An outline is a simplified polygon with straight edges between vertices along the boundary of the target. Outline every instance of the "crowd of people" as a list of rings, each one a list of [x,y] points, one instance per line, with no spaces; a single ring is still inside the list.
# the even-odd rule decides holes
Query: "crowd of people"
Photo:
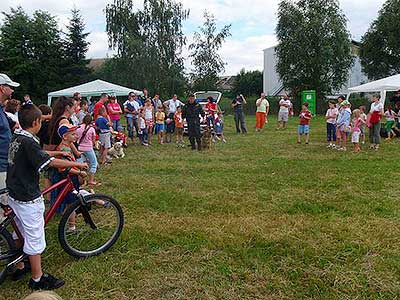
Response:
[[[157,135],[157,141],[160,145],[171,143],[174,137],[177,147],[186,147],[183,140],[183,133],[186,126],[191,149],[202,150],[202,137],[201,126],[210,130],[214,141],[220,140],[226,142],[223,132],[223,114],[212,97],[208,97],[205,106],[200,105],[193,95],[189,95],[188,100],[185,104],[175,95],[169,100],[162,102],[157,94],[150,98],[146,89],[141,96],[131,92],[122,107],[112,95],[102,94],[97,102],[83,99],[78,91],[71,98],[61,97],[56,100],[52,107],[41,104],[37,108],[27,94],[22,103],[12,98],[13,89],[20,86],[5,74],[0,74],[0,175],[0,190],[7,188],[9,193],[7,201],[16,214],[18,226],[24,237],[24,241],[19,241],[29,258],[29,263],[20,263],[12,278],[18,279],[28,272],[33,273],[28,285],[33,289],[53,289],[63,285],[64,281],[42,271],[41,264],[41,254],[46,247],[44,231],[44,200],[39,188],[39,172],[44,171],[44,185],[48,187],[60,180],[60,174],[68,167],[78,189],[83,186],[95,187],[103,184],[95,179],[97,168],[111,163],[107,154],[113,143],[119,143],[127,148],[128,143],[149,147],[153,142],[153,135]],[[379,95],[375,95],[369,111],[363,106],[351,111],[351,103],[342,96],[335,101],[329,102],[329,108],[326,113],[326,121],[328,148],[346,151],[347,140],[351,138],[355,152],[361,152],[361,144],[365,144],[366,128],[369,127],[369,137],[372,149],[378,150],[381,142],[381,118],[386,117],[386,132],[389,139],[396,135],[400,129],[400,91],[395,95],[399,97],[393,109],[389,104],[385,111]],[[234,110],[234,118],[237,133],[247,133],[243,107],[247,102],[243,95],[238,95],[231,103]],[[299,116],[298,135],[298,143],[302,143],[302,137],[309,143],[311,113],[307,103],[303,103]],[[256,101],[256,131],[260,132],[268,121],[268,117],[270,105],[264,93]],[[279,109],[276,130],[286,129],[289,116],[293,116],[293,105],[286,94],[279,102]],[[121,121],[124,116],[126,120],[127,136]],[[75,231],[73,219],[70,223],[71,232]],[[57,197],[53,194],[50,201]]]
[[[122,107],[112,95],[102,94],[98,101],[88,101],[82,98],[79,92],[75,93],[72,98],[61,97],[56,100],[52,107],[42,104],[37,107],[27,94],[22,102],[12,99],[12,92],[20,85],[5,74],[0,74],[0,190],[8,189],[8,195],[0,200],[10,206],[15,213],[17,226],[23,236],[23,240],[16,239],[17,246],[23,247],[23,251],[29,259],[18,264],[12,276],[12,280],[18,280],[26,273],[31,272],[32,276],[28,284],[31,289],[54,289],[64,285],[64,281],[42,271],[41,255],[45,248],[44,215],[45,207],[39,184],[39,173],[43,171],[45,188],[55,184],[62,179],[63,173],[67,168],[76,189],[80,192],[84,192],[83,186],[95,187],[103,184],[94,178],[98,167],[111,163],[107,155],[112,144],[120,143],[127,148],[129,139],[131,144],[139,143],[147,147],[152,144],[152,136],[156,133],[159,144],[171,143],[174,135],[178,147],[184,146],[183,137],[184,125],[187,129],[191,150],[201,150],[201,124],[213,129],[215,138],[224,141],[222,113],[218,109],[213,98],[209,97],[204,107],[197,102],[194,95],[190,95],[186,104],[180,101],[176,95],[163,103],[159,98],[159,94],[150,99],[146,89],[141,96],[131,92]],[[60,212],[75,199],[72,194],[64,198]],[[74,218],[70,218],[68,232],[75,234]],[[123,114],[126,119],[128,136],[126,136],[121,121]],[[58,189],[49,198],[51,205],[57,197]],[[99,143],[99,164],[95,150]]]

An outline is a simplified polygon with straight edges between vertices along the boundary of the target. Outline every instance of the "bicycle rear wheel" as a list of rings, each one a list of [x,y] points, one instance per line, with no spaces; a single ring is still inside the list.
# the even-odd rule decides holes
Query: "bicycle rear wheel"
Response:
[[[5,229],[4,229],[0,231],[0,284],[3,282],[7,274],[7,264],[12,260],[12,256],[15,251],[15,244],[13,239],[10,233]]]
[[[85,202],[84,206],[79,200],[74,203],[66,210],[61,219],[58,230],[59,240],[62,247],[69,255],[79,258],[84,258],[98,255],[108,250],[117,240],[122,230],[124,221],[123,212],[119,204],[114,198],[100,194],[93,194],[84,197]],[[75,230],[70,230],[71,226],[75,223]]]

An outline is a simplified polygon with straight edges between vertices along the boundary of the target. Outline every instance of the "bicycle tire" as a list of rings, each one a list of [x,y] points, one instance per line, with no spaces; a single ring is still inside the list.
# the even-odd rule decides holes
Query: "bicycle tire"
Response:
[[[79,258],[84,258],[96,256],[106,251],[113,246],[121,234],[124,222],[124,217],[122,209],[118,202],[113,198],[109,196],[101,194],[92,194],[84,197],[85,203],[84,207],[81,202],[77,201],[67,208],[60,221],[58,231],[58,235],[61,246],[65,252],[74,257]],[[76,232],[69,234],[68,231],[70,217],[76,215],[75,219]],[[98,228],[93,229],[84,216],[84,212],[90,215],[90,218]],[[101,237],[103,233],[110,231],[110,238],[105,241],[96,241]],[[98,242],[100,244],[92,249],[84,249],[83,243],[88,244]],[[110,218],[101,215],[109,212],[115,210],[115,216]],[[98,227],[101,222],[102,228]],[[110,222],[115,222],[115,226]],[[100,201],[105,202],[102,205]],[[81,240],[88,239],[85,241]]]
[[[8,254],[14,251],[15,251],[16,247],[13,239],[11,234],[5,229],[4,229],[0,231],[0,256]],[[11,258],[6,258],[8,259],[0,259],[0,284],[4,281],[7,274],[7,264],[10,262]]]

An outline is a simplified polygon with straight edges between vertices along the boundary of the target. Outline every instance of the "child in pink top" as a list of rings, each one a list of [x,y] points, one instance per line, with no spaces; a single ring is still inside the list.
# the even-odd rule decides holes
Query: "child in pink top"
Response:
[[[107,106],[108,115],[110,116],[110,120],[112,121],[112,126],[114,131],[117,131],[119,126],[121,125],[120,121],[122,112],[122,110],[115,96],[112,96],[108,99],[110,99],[110,103]]]
[[[83,162],[88,161],[89,167],[89,172],[88,185],[97,186],[101,185],[101,183],[95,181],[94,177],[97,170],[97,159],[93,147],[96,140],[96,134],[95,130],[92,125],[93,120],[91,115],[87,114],[83,119],[83,123],[76,131],[78,139],[77,141],[79,145],[78,148],[79,151],[82,152],[82,157],[77,160]]]
[[[365,122],[361,117],[361,111],[358,109],[357,109],[353,111],[353,115],[354,117],[352,123],[352,142],[354,146],[354,153],[357,153],[361,151],[361,146],[360,148],[359,140],[361,132],[361,126],[366,123]]]

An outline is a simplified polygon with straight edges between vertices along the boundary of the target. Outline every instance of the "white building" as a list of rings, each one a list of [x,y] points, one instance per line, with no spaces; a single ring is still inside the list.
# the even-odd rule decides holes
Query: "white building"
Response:
[[[264,68],[263,85],[263,89],[265,93],[270,96],[275,96],[282,95],[287,91],[284,91],[282,82],[276,70],[277,59],[275,54],[275,50],[276,46],[264,49]],[[356,41],[352,41],[352,52],[355,57],[354,64],[349,73],[348,81],[341,90],[334,93],[335,95],[346,94],[348,93],[348,88],[360,85],[369,82],[367,77],[362,71],[361,63],[359,55],[359,45]]]

